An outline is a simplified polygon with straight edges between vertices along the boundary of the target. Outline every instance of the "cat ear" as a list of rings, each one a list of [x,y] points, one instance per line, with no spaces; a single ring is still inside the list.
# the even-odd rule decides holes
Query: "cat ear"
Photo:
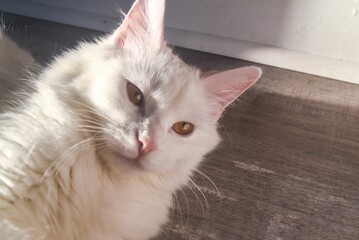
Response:
[[[263,71],[257,67],[251,66],[247,67],[239,68],[222,72],[206,77],[202,78],[204,82],[206,88],[209,92],[211,96],[215,98],[216,107],[212,110],[216,121],[218,120],[222,113],[224,109],[256,82],[260,77]]]
[[[163,24],[164,20],[165,4],[165,0],[136,0],[119,28],[115,31],[114,36],[116,43],[119,47],[123,46],[126,39],[130,38],[141,39],[146,39],[148,45],[156,49],[160,48],[164,42],[163,37],[163,31],[164,27]]]

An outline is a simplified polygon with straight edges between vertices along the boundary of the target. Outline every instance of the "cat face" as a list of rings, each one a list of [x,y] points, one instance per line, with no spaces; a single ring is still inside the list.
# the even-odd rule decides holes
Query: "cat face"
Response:
[[[206,78],[201,78],[199,70],[187,65],[172,52],[163,39],[163,28],[164,0],[159,1],[137,0],[121,25],[112,36],[92,46],[83,48],[86,74],[80,77],[79,83],[75,84],[81,92],[85,92],[86,97],[91,106],[98,114],[94,117],[101,131],[96,133],[96,140],[97,152],[103,162],[113,171],[125,168],[128,173],[149,173],[186,176],[196,167],[206,153],[212,150],[219,143],[219,138],[216,128],[216,123],[224,109],[255,82],[261,75],[260,69],[255,67],[240,68],[216,74]],[[92,125],[92,117],[85,122]]]
[[[112,60],[102,59],[107,63],[105,68],[101,67],[101,70],[90,84],[89,93],[89,98],[95,108],[105,117],[101,118],[103,129],[101,145],[107,145],[106,150],[101,152],[106,160],[112,164],[126,166],[133,170],[142,170],[161,173],[174,170],[187,172],[195,167],[205,154],[215,147],[219,140],[216,128],[216,117],[213,113],[213,105],[215,104],[206,90],[204,83],[200,79],[198,70],[188,66],[172,53],[169,48],[165,47],[158,51],[144,51],[140,54],[138,49],[123,49],[113,56]],[[112,45],[115,51],[116,45]]]

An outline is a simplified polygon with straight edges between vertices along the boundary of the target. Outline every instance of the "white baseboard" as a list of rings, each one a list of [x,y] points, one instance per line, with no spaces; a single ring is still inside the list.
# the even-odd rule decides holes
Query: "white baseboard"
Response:
[[[197,50],[231,57],[287,69],[343,81],[359,84],[359,64],[320,56],[311,55],[307,53],[293,51],[285,49],[262,45],[255,43],[195,32],[173,28],[166,28],[166,34],[167,40],[171,45]],[[63,8],[17,0],[0,0],[0,10],[27,16],[54,21],[77,26],[109,32],[113,31],[118,25],[119,19],[110,16],[98,15],[94,14],[67,8]]]
[[[250,42],[243,41],[236,39],[231,39],[200,33],[168,28],[167,31],[167,38],[170,43],[176,46],[222,55],[254,62],[277,67],[329,78],[359,84],[359,64],[346,61],[338,60],[320,56],[311,55],[306,53],[268,46]]]

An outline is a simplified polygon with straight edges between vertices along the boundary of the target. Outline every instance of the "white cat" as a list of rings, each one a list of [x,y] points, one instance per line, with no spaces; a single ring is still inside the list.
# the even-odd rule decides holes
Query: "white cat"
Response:
[[[163,21],[165,0],[137,0],[119,28],[110,36],[93,43],[85,43],[59,57],[36,77],[32,84],[33,91],[19,106],[0,114],[0,239],[35,240],[142,240],[155,236],[168,218],[168,211],[171,206],[173,192],[186,183],[189,177],[205,155],[217,145],[220,139],[216,129],[216,122],[225,108],[256,81],[262,75],[258,67],[246,67],[223,72],[201,79],[199,70],[186,64],[174,55],[163,39]],[[1,68],[8,69],[21,62],[32,62],[31,57],[24,52],[18,54],[25,59],[10,60],[14,51],[22,51],[2,35],[0,39]],[[8,74],[0,77],[7,80],[20,77]]]

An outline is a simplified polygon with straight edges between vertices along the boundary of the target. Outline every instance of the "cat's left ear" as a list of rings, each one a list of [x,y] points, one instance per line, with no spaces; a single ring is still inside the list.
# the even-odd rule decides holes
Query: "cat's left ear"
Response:
[[[113,35],[117,46],[120,47],[124,45],[126,39],[140,40],[144,40],[146,45],[152,47],[150,48],[159,49],[164,43],[163,34],[164,24],[165,0],[136,0],[120,26]]]
[[[260,77],[263,71],[257,67],[251,66],[249,67],[244,67],[226,71],[215,74],[208,77],[202,77],[203,82],[204,80],[205,87],[209,94],[215,101],[215,105],[213,108],[213,115],[215,120],[217,121],[226,107],[232,103],[238,97],[243,93],[257,81]]]

